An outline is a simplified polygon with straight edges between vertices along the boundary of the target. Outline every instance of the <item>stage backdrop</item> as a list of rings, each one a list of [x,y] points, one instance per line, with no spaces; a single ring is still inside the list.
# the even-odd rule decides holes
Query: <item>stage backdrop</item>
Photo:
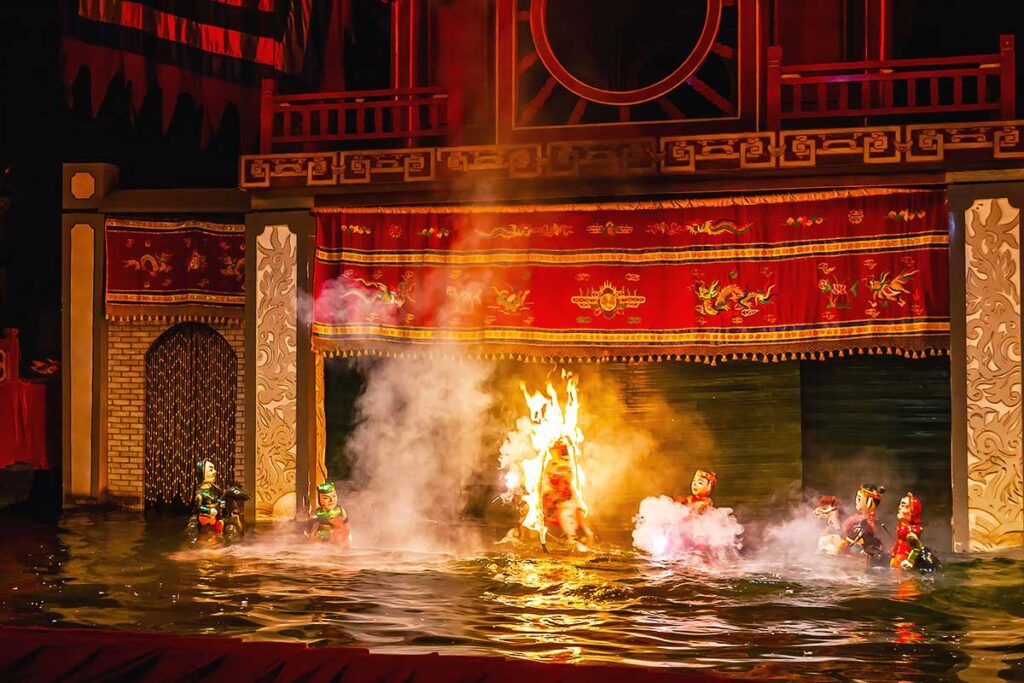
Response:
[[[245,301],[245,226],[240,223],[224,223],[199,220],[164,221],[137,220],[111,217],[107,219],[105,230],[106,263],[105,304],[107,318],[165,318],[175,320],[201,320],[243,316]]]
[[[949,332],[947,219],[942,191],[871,189],[797,195],[753,196],[711,200],[599,205],[319,209],[312,326],[316,350],[327,354],[460,352],[530,358],[677,357],[710,361],[724,357],[790,358],[860,352],[937,353],[947,349]]]

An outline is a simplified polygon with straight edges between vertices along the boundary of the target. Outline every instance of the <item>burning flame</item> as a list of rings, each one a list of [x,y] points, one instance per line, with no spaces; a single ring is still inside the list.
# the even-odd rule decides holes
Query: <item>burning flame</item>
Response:
[[[585,476],[579,463],[584,435],[578,425],[580,405],[577,389],[579,378],[562,369],[561,377],[565,382],[565,402],[563,407],[553,383],[548,381],[544,392],[529,393],[524,382],[520,382],[520,387],[529,409],[530,439],[534,454],[511,464],[505,475],[505,483],[508,491],[522,490],[521,499],[527,504],[527,513],[521,525],[538,533],[542,544],[546,543],[547,529],[543,507],[547,466],[556,456],[553,451],[557,445],[564,444],[567,454],[572,498],[585,517],[589,512],[583,495]]]

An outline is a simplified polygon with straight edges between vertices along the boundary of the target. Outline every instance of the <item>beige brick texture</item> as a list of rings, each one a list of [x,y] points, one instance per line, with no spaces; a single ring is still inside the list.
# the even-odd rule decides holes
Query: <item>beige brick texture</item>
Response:
[[[108,494],[111,499],[131,508],[141,509],[144,505],[145,389],[145,355],[151,345],[159,336],[172,327],[174,323],[147,321],[111,321],[108,330],[107,359],[107,419],[106,442],[103,446],[107,461]],[[245,437],[244,410],[244,330],[239,321],[228,323],[207,323],[227,340],[237,355],[238,361],[234,481],[244,486],[244,459]]]

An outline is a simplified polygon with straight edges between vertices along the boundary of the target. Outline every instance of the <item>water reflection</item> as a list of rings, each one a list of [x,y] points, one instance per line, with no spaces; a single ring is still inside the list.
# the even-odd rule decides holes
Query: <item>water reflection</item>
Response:
[[[531,556],[506,552],[466,557],[394,551],[356,550],[340,556],[286,534],[262,534],[235,548],[182,548],[179,520],[142,520],[124,513],[69,515],[58,526],[0,519],[0,617],[9,624],[82,625],[302,641],[315,644],[358,645],[379,651],[484,654],[566,662],[599,661],[706,669],[771,679],[950,680],[1020,679],[1024,665],[1024,555],[949,562],[943,576],[905,580],[888,574],[868,575],[834,568],[759,565],[750,560],[719,570],[649,562],[629,552],[613,551],[597,556]]]

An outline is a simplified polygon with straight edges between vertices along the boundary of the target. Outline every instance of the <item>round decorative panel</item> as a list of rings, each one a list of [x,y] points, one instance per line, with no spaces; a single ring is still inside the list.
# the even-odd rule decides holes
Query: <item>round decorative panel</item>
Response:
[[[721,21],[723,0],[645,0],[641,3],[586,0],[532,0],[529,12],[530,29],[536,55],[553,78],[567,90],[588,101],[613,106],[637,105],[666,96],[687,81],[704,62],[715,43]]]

